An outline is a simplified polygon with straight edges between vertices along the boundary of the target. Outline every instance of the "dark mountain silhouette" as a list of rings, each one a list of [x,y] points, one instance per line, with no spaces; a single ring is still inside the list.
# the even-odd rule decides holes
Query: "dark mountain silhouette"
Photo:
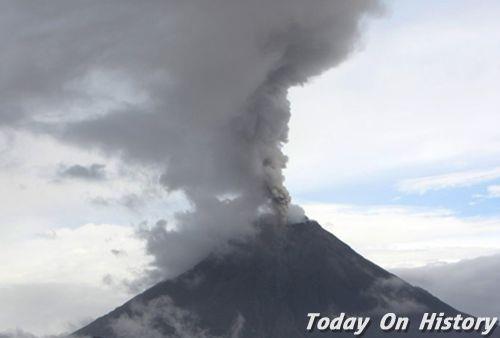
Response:
[[[79,330],[76,334],[107,338],[140,336],[145,337],[220,337],[284,338],[327,336],[344,337],[353,337],[352,332],[343,333],[321,332],[306,332],[307,313],[314,312],[332,316],[344,312],[350,315],[372,317],[371,325],[363,337],[383,337],[397,335],[382,332],[378,326],[378,318],[389,311],[410,317],[410,330],[400,335],[406,337],[440,336],[451,337],[479,337],[477,333],[453,332],[437,334],[417,332],[423,312],[443,312],[449,315],[460,313],[422,289],[413,286],[365,259],[314,221],[285,226],[263,226],[256,237],[247,241],[233,243],[234,249],[224,254],[211,255],[189,271],[173,279],[159,283],[110,313]]]

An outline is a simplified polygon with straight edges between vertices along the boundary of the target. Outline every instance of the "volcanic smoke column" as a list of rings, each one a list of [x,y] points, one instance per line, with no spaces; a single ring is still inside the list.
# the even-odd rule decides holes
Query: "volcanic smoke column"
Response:
[[[249,211],[266,205],[278,216],[277,221],[285,222],[291,198],[284,184],[284,177],[282,171],[286,165],[287,159],[281,148],[287,141],[290,107],[287,94],[289,88],[304,83],[310,77],[316,75],[340,62],[353,48],[358,32],[359,22],[365,13],[377,8],[375,1],[361,1],[353,3],[346,1],[316,1],[306,4],[299,1],[277,1],[268,2],[254,1],[261,6],[256,13],[256,7],[237,4],[233,14],[242,19],[239,23],[242,32],[249,35],[241,40],[259,56],[259,68],[253,68],[249,63],[244,68],[260,76],[254,85],[255,89],[243,97],[242,108],[234,111],[234,116],[228,115],[230,136],[226,138],[227,142],[237,147],[230,152],[232,156],[220,162],[219,166],[224,167],[226,163],[235,162],[239,180],[230,186],[228,190],[215,193],[235,193],[239,199],[248,202],[245,206]],[[249,13],[256,15],[255,20],[246,27],[244,17]],[[222,34],[233,34],[234,30],[221,24]],[[225,152],[228,146],[222,146],[217,148]],[[241,48],[237,44],[225,47]],[[224,99],[232,101],[233,97]],[[226,169],[220,173],[228,173]],[[195,201],[196,196],[190,196]]]
[[[194,91],[188,97],[191,102],[208,103],[198,116],[204,116],[201,134],[208,138],[193,151],[198,156],[209,156],[193,166],[191,157],[185,165],[186,158],[170,156],[163,182],[166,186],[182,189],[195,206],[194,212],[178,215],[186,245],[176,246],[178,236],[168,235],[160,229],[149,236],[149,251],[154,254],[158,266],[173,266],[172,255],[165,255],[165,247],[176,247],[176,260],[191,256],[185,248],[205,248],[196,260],[217,245],[217,239],[231,237],[245,231],[262,210],[276,214],[275,222],[286,223],[291,199],[285,186],[283,173],[287,160],[282,151],[283,144],[287,142],[290,107],[287,94],[290,87],[302,84],[308,79],[341,62],[355,47],[362,18],[378,8],[376,1],[366,0],[357,1],[325,0],[302,1],[298,0],[219,1],[220,8],[216,11],[209,5],[201,6],[202,32],[210,32],[208,36],[202,35],[206,42],[198,53],[212,57],[209,63],[201,62],[200,77],[188,84],[201,84],[200,91]],[[237,196],[231,200],[216,199],[226,194]],[[193,168],[207,170],[203,172],[194,171],[192,176],[185,176]],[[209,108],[215,102],[223,107]],[[181,35],[179,39],[185,38],[191,42],[191,37]],[[191,130],[198,125],[189,121]],[[196,147],[196,143],[189,139],[188,144]],[[182,174],[177,175],[177,168],[183,168]],[[200,95],[201,91],[208,91],[209,95]],[[183,104],[184,112],[190,112]],[[215,241],[206,240],[215,237]],[[223,12],[223,19],[218,17]]]
[[[290,202],[282,171],[288,161],[281,148],[287,140],[290,107],[287,98],[288,90],[344,60],[355,47],[363,18],[379,9],[377,0],[154,0],[145,2],[124,0],[98,0],[78,1],[55,0],[48,2],[5,1],[0,4],[0,22],[8,22],[9,29],[1,30],[0,124],[21,128],[33,128],[84,148],[95,147],[112,156],[117,155],[125,160],[163,168],[161,183],[169,190],[183,192],[192,206],[191,210],[177,215],[177,231],[166,231],[161,224],[148,235],[148,247],[159,267],[169,266],[170,271],[179,271],[203,256],[221,241],[245,232],[261,213],[275,214],[278,222],[285,223]],[[124,86],[134,95],[117,95]]]

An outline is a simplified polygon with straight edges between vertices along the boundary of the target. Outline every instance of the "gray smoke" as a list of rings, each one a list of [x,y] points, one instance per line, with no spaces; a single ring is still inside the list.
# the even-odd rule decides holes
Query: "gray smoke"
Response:
[[[105,165],[95,163],[87,166],[76,164],[68,167],[68,166],[61,165],[57,174],[58,178],[63,179],[80,179],[92,181],[98,181],[106,179]]]
[[[210,251],[219,243],[233,236],[250,233],[248,225],[262,214],[273,214],[276,222],[285,223],[289,214],[290,196],[284,185],[283,169],[288,161],[281,148],[287,139],[290,110],[287,94],[289,88],[303,83],[345,59],[355,47],[363,17],[378,10],[377,0],[154,0],[145,2],[125,0],[49,1],[7,1],[0,2],[0,126],[27,129],[48,134],[82,147],[95,147],[111,155],[162,167],[161,182],[168,190],[181,190],[192,205],[192,210],[179,215],[176,232],[159,225],[148,235],[150,251],[163,275],[178,273]]]

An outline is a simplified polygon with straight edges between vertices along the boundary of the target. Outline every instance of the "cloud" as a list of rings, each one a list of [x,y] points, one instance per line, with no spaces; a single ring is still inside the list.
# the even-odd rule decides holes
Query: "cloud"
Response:
[[[43,236],[37,235],[19,239],[15,242],[9,241],[2,241],[0,248],[0,254],[4,259],[3,268],[0,272],[0,281],[4,284],[41,283],[72,283],[79,284],[84,283],[88,285],[100,286],[104,274],[111,274],[119,280],[134,278],[151,261],[145,254],[145,243],[137,238],[133,227],[107,224],[87,224],[73,229],[69,228],[52,229],[48,232],[49,236]],[[116,252],[125,252],[128,254],[117,257]]]
[[[29,333],[25,332],[21,330],[15,330],[17,331],[4,332],[0,332],[0,338],[35,338],[37,337]]]
[[[72,331],[100,315],[109,311],[130,298],[128,280],[134,280],[143,274],[151,260],[145,253],[145,244],[136,237],[133,227],[104,224],[100,225],[88,224],[73,229],[69,228],[54,229],[49,232],[49,236],[34,236],[13,241],[2,241],[0,248],[0,255],[3,259],[3,267],[0,272],[0,330],[20,328],[38,335],[53,334]]]
[[[178,214],[177,218],[183,219],[181,231],[178,231],[175,224],[169,224],[165,221],[161,220],[151,227],[145,227],[139,231],[140,238],[146,240],[146,250],[154,259],[153,266],[154,270],[150,276],[146,276],[146,285],[162,279],[171,278],[187,270],[214,250],[226,250],[226,239],[233,237],[237,234],[240,238],[254,235],[256,229],[246,226],[244,222],[250,219],[246,217],[241,219],[241,215],[249,215],[245,203],[228,202],[228,204],[220,206],[216,203],[201,206],[208,208],[232,208],[235,213],[217,212],[209,211],[202,220],[188,212]],[[231,226],[222,228],[223,223]]]
[[[4,267],[0,276],[3,283],[0,287],[9,288],[10,292],[0,292],[1,309],[16,309],[16,311],[0,311],[0,327],[7,328],[17,326],[39,334],[62,332],[68,323],[77,323],[84,319],[97,316],[123,302],[130,296],[129,291],[141,292],[152,280],[138,279],[148,267],[150,259],[144,255],[145,244],[135,236],[133,228],[113,225],[96,225],[90,224],[73,229],[53,229],[45,236],[36,236],[20,242],[4,243],[0,247],[0,254],[4,259]],[[358,206],[309,204],[304,206],[308,214],[319,221],[330,231],[351,245],[368,258],[387,268],[420,266],[431,263],[451,262],[471,257],[500,252],[500,220],[493,218],[461,218],[446,210],[422,209],[404,207],[384,206],[362,207]],[[173,261],[157,263],[173,268],[169,273],[174,276],[190,265],[196,252],[191,251],[185,243],[192,243],[199,235],[200,230],[209,240],[199,242],[200,246],[212,241],[213,234],[210,221],[205,227],[195,227],[190,231],[180,233],[166,234],[172,226],[164,220],[153,226],[154,238],[159,240],[147,242],[151,251],[164,252],[163,245],[168,245],[175,256],[156,255],[154,259],[169,259]],[[35,315],[47,302],[44,297],[60,300],[44,318]],[[62,330],[43,331],[47,322],[52,322]],[[77,304],[68,293],[88,295]],[[14,316],[19,312],[34,315]],[[440,296],[434,289],[420,285]],[[26,254],[35,251],[36,255]]]
[[[59,169],[58,173],[58,177],[61,178],[66,179],[70,178],[87,180],[94,181],[101,181],[106,179],[105,164],[102,164],[95,163],[88,166],[85,166],[77,164],[69,166],[70,167],[63,166]]]
[[[20,328],[37,336],[58,335],[64,332],[71,332],[87,324],[98,316],[108,312],[128,299],[119,290],[85,284],[83,277],[81,283],[42,283],[25,281],[21,284],[0,285],[0,300],[2,309],[0,315],[0,337],[2,337],[2,331],[10,331],[7,337],[16,337],[15,329]]]
[[[24,331],[19,329],[15,330],[2,332],[0,332],[0,338],[59,338],[63,338],[65,337],[59,336],[46,336],[40,337]]]
[[[123,315],[114,321],[111,325],[113,331],[116,336],[126,338],[144,337],[146,338],[179,337],[208,338],[212,336],[197,327],[197,320],[196,316],[185,310],[179,308],[175,306],[170,298],[165,296],[153,300],[146,304],[133,303],[132,308],[131,315]],[[167,328],[154,325],[155,321],[165,323],[174,331],[169,333]]]
[[[284,148],[290,160],[286,170],[287,184],[294,198],[315,198],[320,194],[348,200],[351,196],[345,192],[345,186],[360,193],[366,185],[394,184],[394,180],[463,170],[468,167],[473,170],[500,166],[500,130],[497,126],[500,100],[496,89],[500,87],[500,70],[497,66],[500,55],[500,25],[497,19],[500,6],[496,0],[485,0],[479,7],[476,2],[452,1],[436,3],[388,1],[390,15],[371,23],[364,35],[362,52],[355,54],[342,64],[312,81],[306,86],[293,88],[289,95],[292,106],[289,143]]]
[[[465,312],[478,316],[493,316],[500,317],[500,294],[498,291],[498,282],[500,279],[500,255],[494,255],[465,260],[455,263],[431,265],[413,269],[397,269],[392,271],[412,284],[419,286],[429,291],[451,305]]]
[[[92,337],[77,336],[65,334],[57,335],[42,335],[44,336],[37,335],[24,331],[20,329],[15,330],[0,332],[0,338],[90,338]]]
[[[376,306],[370,312],[376,315],[383,315],[389,312],[412,314],[421,313],[426,311],[427,307],[416,300],[412,294],[408,293],[408,285],[404,281],[397,277],[393,277],[391,278],[378,278],[364,293],[376,301]]]
[[[478,170],[461,172],[457,172],[441,175],[423,177],[404,180],[398,183],[398,188],[401,192],[408,193],[420,194],[422,195],[430,191],[462,187],[467,187],[486,182],[500,178],[500,167],[484,170]]]
[[[146,304],[133,303],[130,314],[123,315],[110,324],[114,333],[117,337],[130,338],[142,337],[147,338],[160,338],[164,337],[181,338],[218,338],[199,327],[199,321],[196,315],[184,309],[177,307],[169,297],[164,296],[155,299]],[[244,324],[244,319],[240,314],[233,323],[231,331],[223,337],[237,338]],[[155,325],[156,322],[165,323],[168,327]]]
[[[475,200],[479,200],[490,199],[499,198],[500,196],[500,185],[491,185],[486,188],[486,192],[483,194],[478,194],[474,195]]]
[[[48,4],[8,2],[0,4],[0,20],[8,26],[0,35],[3,46],[0,57],[5,69],[0,80],[0,124],[52,136],[64,142],[86,149],[97,149],[108,156],[163,169],[160,183],[170,191],[182,191],[193,208],[178,214],[176,230],[187,235],[178,235],[171,231],[158,238],[156,232],[151,233],[154,244],[159,238],[182,237],[184,246],[200,252],[186,257],[199,258],[225,240],[249,232],[244,229],[263,213],[275,214],[277,222],[285,222],[290,201],[282,171],[288,161],[281,148],[287,142],[290,106],[287,96],[290,87],[304,84],[312,77],[340,64],[356,49],[365,18],[381,11],[378,0],[304,2],[300,0],[267,0],[241,1],[226,0],[208,4],[204,0],[136,2],[113,1],[104,3],[96,0],[83,4],[57,0]],[[156,255],[172,256],[167,245],[153,245],[161,249],[150,252]],[[217,198],[229,194],[236,197],[231,201],[221,201]],[[127,99],[127,92],[140,92],[135,99]],[[208,236],[206,231],[195,231],[206,226],[215,234]],[[158,266],[158,270],[172,271],[171,267]],[[158,256],[156,262],[171,262]],[[86,170],[75,168],[81,177]],[[199,245],[207,238],[208,244]]]
[[[43,136],[17,131],[13,137],[12,149],[8,151],[7,161],[8,165],[0,170],[0,202],[2,209],[0,216],[0,238],[6,240],[14,240],[37,233],[41,233],[57,228],[78,227],[86,223],[137,224],[145,220],[153,222],[161,218],[170,218],[174,211],[187,209],[189,205],[181,193],[169,193],[157,182],[161,171],[156,167],[129,163],[125,165],[118,159],[112,159],[89,149],[78,149],[61,143],[48,136]],[[105,172],[106,180],[91,181],[83,179],[61,178],[56,176],[62,158],[67,168],[73,164],[79,164],[89,168],[91,164],[106,164]],[[96,207],[96,200],[100,198],[100,202],[106,202],[106,207]],[[59,181],[64,184],[53,184]]]
[[[303,205],[309,217],[318,220],[323,226],[369,259],[386,268],[407,267],[413,267],[440,262],[455,262],[463,259],[493,254],[500,252],[500,218],[495,216],[487,217],[461,217],[448,210],[402,206],[363,206],[332,204],[311,204]]]
[[[119,256],[124,256],[124,255],[126,256],[127,254],[125,250],[113,249],[111,249],[110,252],[114,255],[118,257]]]
[[[119,197],[106,198],[101,196],[94,197],[90,199],[90,203],[97,206],[106,207],[117,205],[133,211],[137,210],[144,206],[153,199],[160,197],[156,194],[151,192],[143,192],[139,194],[135,193],[127,193]]]
[[[500,185],[492,185],[487,188],[488,196],[492,198],[499,198],[500,196]]]

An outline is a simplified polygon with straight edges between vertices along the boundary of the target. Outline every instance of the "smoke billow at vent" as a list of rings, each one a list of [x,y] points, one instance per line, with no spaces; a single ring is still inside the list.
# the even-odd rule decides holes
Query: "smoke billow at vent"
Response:
[[[11,35],[2,48],[15,48],[17,54],[5,54],[7,89],[0,91],[0,99],[9,109],[0,111],[10,117],[0,121],[47,133],[87,149],[93,147],[126,160],[164,168],[160,181],[169,191],[181,191],[192,206],[191,210],[176,215],[176,230],[167,230],[163,222],[142,234],[147,238],[149,251],[155,258],[156,273],[162,277],[176,275],[204,257],[215,247],[228,239],[254,233],[252,224],[261,217],[274,217],[274,222],[283,224],[304,218],[298,206],[293,206],[284,182],[283,170],[288,160],[281,149],[287,140],[290,109],[287,94],[289,88],[298,85],[343,61],[356,47],[363,19],[379,10],[378,0],[200,0],[106,1],[94,0],[77,2],[57,0],[49,2],[11,3]],[[134,94],[120,97],[111,104],[102,105],[93,101],[106,96],[116,97],[117,87]],[[52,119],[42,113],[47,111],[65,112],[63,119]]]

